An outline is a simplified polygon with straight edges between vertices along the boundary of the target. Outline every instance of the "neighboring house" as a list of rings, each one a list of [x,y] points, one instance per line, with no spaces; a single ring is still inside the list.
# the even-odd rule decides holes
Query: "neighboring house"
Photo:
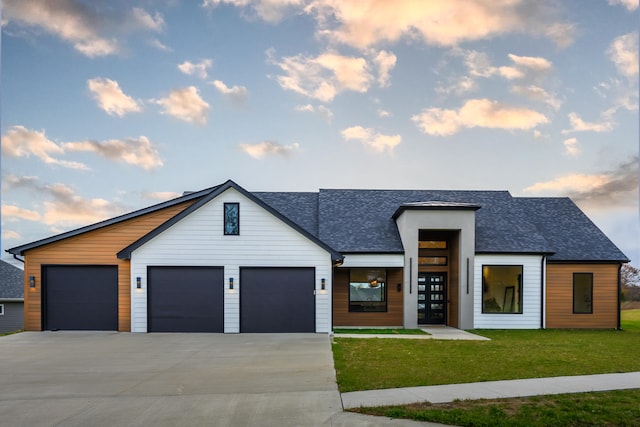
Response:
[[[339,326],[387,326],[413,328],[427,324],[448,325],[460,328],[619,328],[619,270],[628,259],[569,198],[515,198],[505,191],[323,190],[316,192],[249,192],[230,180],[223,184],[92,225],[7,250],[25,257],[26,330],[86,329],[143,332],[179,331],[220,332],[328,332]]]
[[[0,333],[13,332],[23,329],[24,319],[24,298],[23,271],[19,268],[7,262],[0,260]]]

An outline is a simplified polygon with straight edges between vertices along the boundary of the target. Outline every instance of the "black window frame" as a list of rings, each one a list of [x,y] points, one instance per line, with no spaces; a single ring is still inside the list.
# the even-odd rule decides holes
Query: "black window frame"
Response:
[[[223,227],[223,232],[225,236],[240,235],[240,204],[236,202],[230,202],[228,203],[224,203],[223,208],[223,216],[224,220]],[[228,217],[228,208],[234,206],[235,206],[236,210],[237,217],[235,218],[236,224],[235,229],[228,231],[228,226],[230,217]]]
[[[572,310],[573,314],[593,314],[594,296],[593,290],[594,288],[594,276],[592,272],[573,272],[572,281]],[[589,305],[590,311],[576,311],[576,276],[586,276],[590,277],[590,303]]]
[[[347,297],[348,311],[352,313],[384,313],[388,312],[388,269],[384,268],[376,268],[358,267],[349,269],[349,279],[347,283],[348,288]],[[351,294],[351,283],[355,283],[352,280],[352,271],[361,271],[363,270],[377,270],[384,271],[385,280],[383,283],[384,288],[383,301],[379,301],[380,303],[384,302],[384,306],[376,307],[372,304],[368,305],[371,309],[363,309],[367,307],[366,301],[355,301],[352,305]],[[361,307],[362,309],[357,309],[357,307]]]
[[[481,304],[482,314],[514,315],[522,315],[524,307],[524,265],[520,264],[483,264],[481,269],[482,283],[482,291]],[[518,284],[520,288],[518,294],[519,298],[518,301],[519,311],[511,311],[507,312],[503,311],[485,311],[485,301],[484,297],[485,289],[489,286],[486,282],[484,271],[485,271],[485,267],[499,267],[512,268],[519,267],[521,271],[519,275],[520,279]],[[510,287],[512,286],[506,286],[505,291]],[[504,311],[504,306],[502,308]]]

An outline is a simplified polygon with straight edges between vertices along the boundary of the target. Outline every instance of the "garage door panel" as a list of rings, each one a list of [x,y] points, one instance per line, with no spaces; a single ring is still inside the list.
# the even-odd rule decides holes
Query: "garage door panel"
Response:
[[[43,306],[44,316],[44,329],[51,330],[118,330],[118,271],[117,266],[45,266],[43,271],[44,283],[44,302]]]
[[[315,268],[242,268],[241,272],[240,285],[240,322],[241,332],[250,333],[276,333],[315,332]]]
[[[148,286],[149,308],[148,314],[149,332],[224,332],[224,309],[223,268],[219,267],[148,267]]]

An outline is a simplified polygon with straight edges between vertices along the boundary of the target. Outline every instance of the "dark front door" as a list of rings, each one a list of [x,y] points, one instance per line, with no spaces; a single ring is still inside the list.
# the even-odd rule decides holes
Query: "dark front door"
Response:
[[[418,273],[418,324],[446,324],[447,277],[446,273]]]

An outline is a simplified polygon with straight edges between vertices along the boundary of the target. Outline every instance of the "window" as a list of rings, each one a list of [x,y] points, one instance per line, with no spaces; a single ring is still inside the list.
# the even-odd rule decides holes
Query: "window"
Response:
[[[4,315],[4,304],[0,304],[0,315]]]
[[[224,235],[239,235],[239,203],[224,203]]]
[[[349,297],[349,311],[354,312],[387,312],[386,283],[386,269],[368,269],[360,268],[350,270]]]
[[[482,313],[503,313],[522,314],[522,284],[523,266],[516,266],[485,265],[482,267],[483,299]]]
[[[593,273],[573,273],[573,313],[578,314],[592,314],[593,312],[592,304],[593,290]]]

